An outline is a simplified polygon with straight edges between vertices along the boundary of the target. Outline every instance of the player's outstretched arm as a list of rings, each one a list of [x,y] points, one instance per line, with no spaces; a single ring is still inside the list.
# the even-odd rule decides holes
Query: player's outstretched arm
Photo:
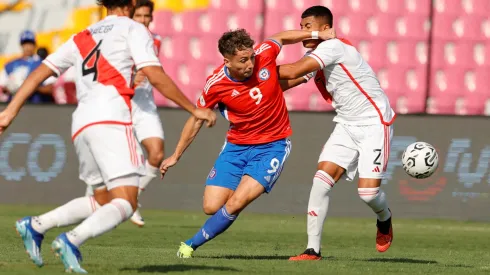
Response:
[[[286,80],[290,80],[298,78],[317,71],[322,69],[318,62],[314,59],[308,56],[306,56],[296,62],[291,64],[286,64],[278,66],[279,79]]]
[[[283,91],[284,92],[285,92],[290,89],[300,85],[307,82],[308,80],[303,77],[300,77],[298,78],[290,80],[288,79],[278,80],[280,81],[280,85]]]
[[[189,100],[181,91],[176,85],[170,77],[163,71],[162,67],[158,66],[148,66],[141,69],[148,79],[151,84],[164,96],[168,98],[186,110],[198,119],[201,119],[207,121],[207,126],[212,127],[216,122],[217,118],[215,112],[209,109],[201,108],[196,108]]]
[[[282,45],[286,45],[298,43],[308,39],[317,39],[326,40],[331,39],[336,37],[335,30],[333,29],[327,29],[329,30],[320,31],[292,30],[280,32],[268,38],[275,41]]]
[[[12,122],[19,112],[21,108],[27,100],[45,80],[55,73],[49,67],[42,63],[39,67],[30,74],[21,86],[12,100],[8,105],[5,110],[0,113],[0,134],[2,134],[5,130]]]
[[[310,79],[315,77],[315,72],[313,72],[298,78],[292,79],[281,79],[279,80],[281,88],[282,88],[283,92],[300,85],[308,82]]]
[[[162,176],[166,173],[168,169],[176,164],[179,160],[185,151],[190,145],[194,140],[201,128],[203,124],[203,120],[198,119],[194,116],[191,116],[186,122],[182,131],[180,139],[173,154],[162,162],[160,169]]]

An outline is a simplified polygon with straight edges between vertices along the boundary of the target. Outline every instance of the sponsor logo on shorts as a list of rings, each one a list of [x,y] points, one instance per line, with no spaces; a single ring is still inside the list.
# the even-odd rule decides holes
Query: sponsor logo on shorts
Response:
[[[215,168],[213,167],[210,172],[208,176],[209,180],[210,179],[216,178],[215,177],[217,173]]]
[[[270,75],[270,73],[268,69],[266,68],[262,68],[259,72],[259,78],[263,81],[265,81],[269,79]]]

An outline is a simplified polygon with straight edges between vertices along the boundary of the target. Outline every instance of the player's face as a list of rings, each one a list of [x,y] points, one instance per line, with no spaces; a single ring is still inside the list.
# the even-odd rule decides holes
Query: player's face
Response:
[[[234,56],[225,56],[224,62],[226,67],[229,69],[233,77],[239,79],[237,80],[242,80],[247,78],[251,76],[253,72],[255,61],[255,54],[253,48],[237,51]]]
[[[300,25],[301,29],[301,30],[314,31],[322,31],[330,28],[329,24],[325,24],[324,20],[321,19],[323,18],[317,18],[313,16],[309,16],[311,17],[302,18]],[[311,40],[305,40],[302,42],[304,47],[307,48],[313,49],[317,47],[321,42],[321,40],[313,39],[309,39]]]
[[[133,17],[133,21],[134,19],[135,21],[143,24],[147,27],[149,27],[149,25],[152,21],[152,15],[149,7],[147,7],[143,6],[135,10]]]
[[[36,45],[33,43],[25,43],[21,45],[23,54],[25,56],[33,56],[35,53]]]

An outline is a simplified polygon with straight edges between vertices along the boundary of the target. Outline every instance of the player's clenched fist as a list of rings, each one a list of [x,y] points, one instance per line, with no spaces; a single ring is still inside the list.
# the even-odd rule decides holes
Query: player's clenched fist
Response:
[[[210,109],[206,108],[196,108],[193,112],[193,116],[197,118],[197,119],[204,120],[207,122],[207,127],[211,127],[215,125],[217,117],[215,112]]]
[[[169,168],[173,166],[178,162],[178,158],[174,155],[171,156],[163,161],[160,167],[161,177],[162,179]]]
[[[141,71],[138,71],[135,76],[134,81],[134,87],[138,87],[140,84],[144,82],[146,78],[145,74]]]
[[[337,37],[336,34],[335,29],[333,28],[331,28],[326,30],[318,32],[318,37],[322,40],[327,40],[332,39]]]

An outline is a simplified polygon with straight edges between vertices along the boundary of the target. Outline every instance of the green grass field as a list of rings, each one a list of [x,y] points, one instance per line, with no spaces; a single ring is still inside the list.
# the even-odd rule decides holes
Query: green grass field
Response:
[[[375,222],[371,219],[334,218],[328,219],[324,230],[323,247],[324,260],[313,262],[288,262],[287,258],[304,250],[306,242],[305,227],[305,216],[263,215],[244,213],[228,231],[196,251],[193,259],[177,259],[176,252],[180,241],[192,236],[207,217],[198,212],[172,212],[143,210],[147,225],[139,229],[128,221],[109,234],[89,241],[82,248],[84,259],[83,267],[91,274],[144,274],[148,273],[179,274],[229,274],[233,273],[252,274],[490,274],[490,224],[431,220],[403,220],[394,218],[394,244],[388,252],[381,254],[375,251]],[[0,256],[0,274],[64,274],[62,265],[49,250],[50,242],[62,231],[57,229],[48,233],[43,247],[44,267],[40,269],[34,266],[25,253],[19,237],[13,227],[15,220],[27,214],[37,214],[49,209],[44,207],[0,206],[0,230],[2,234]]]

